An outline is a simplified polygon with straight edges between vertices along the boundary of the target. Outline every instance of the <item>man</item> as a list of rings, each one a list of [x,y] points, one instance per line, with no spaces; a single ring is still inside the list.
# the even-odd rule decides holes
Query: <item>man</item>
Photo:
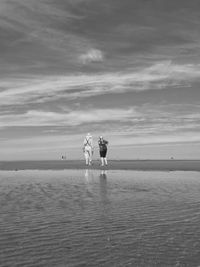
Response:
[[[108,164],[106,156],[107,154],[107,149],[108,141],[107,141],[102,137],[104,136],[100,136],[99,139],[98,143],[99,147],[99,151],[101,160],[101,166],[107,165]]]

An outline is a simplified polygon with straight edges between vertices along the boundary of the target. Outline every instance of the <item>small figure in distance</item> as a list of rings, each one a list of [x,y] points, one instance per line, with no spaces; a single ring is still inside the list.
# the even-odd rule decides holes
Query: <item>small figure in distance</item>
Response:
[[[109,165],[108,164],[106,156],[107,154],[107,149],[108,141],[107,141],[102,137],[104,136],[100,136],[98,141],[99,149],[100,156],[101,160],[101,166],[107,165],[105,166]]]
[[[94,150],[93,145],[93,141],[92,137],[90,133],[88,133],[85,138],[83,144],[83,152],[85,157],[86,165],[91,165],[92,163],[92,157]]]

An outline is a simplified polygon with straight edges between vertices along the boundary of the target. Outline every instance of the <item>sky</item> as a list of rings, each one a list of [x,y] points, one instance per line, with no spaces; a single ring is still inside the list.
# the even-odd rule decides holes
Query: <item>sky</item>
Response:
[[[109,142],[108,159],[168,159],[172,157],[179,159],[200,159],[200,42],[200,2],[195,0],[49,0],[0,0],[0,160],[60,159],[63,154],[69,159],[83,159],[82,149],[84,136],[89,132],[93,135],[95,147],[95,157],[98,158],[98,136],[103,135]]]

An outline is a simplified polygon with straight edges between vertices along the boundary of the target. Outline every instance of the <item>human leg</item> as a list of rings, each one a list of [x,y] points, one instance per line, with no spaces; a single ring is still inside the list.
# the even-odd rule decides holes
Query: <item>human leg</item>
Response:
[[[104,161],[105,165],[108,165],[107,159],[108,158],[104,157]]]
[[[101,167],[102,166],[104,166],[104,161],[103,156],[104,158],[104,153],[101,149],[100,152]]]
[[[104,154],[103,157],[105,165],[107,165],[108,164],[106,154],[107,156],[107,150],[108,149],[104,150]]]
[[[89,165],[93,164],[92,163],[92,148],[90,146],[88,149],[89,161]]]
[[[86,149],[84,153],[86,165],[89,165],[89,155],[87,150]]]

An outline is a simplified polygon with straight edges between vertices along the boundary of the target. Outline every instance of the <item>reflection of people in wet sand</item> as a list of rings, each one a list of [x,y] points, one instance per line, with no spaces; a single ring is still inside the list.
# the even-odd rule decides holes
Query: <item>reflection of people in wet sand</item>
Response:
[[[92,157],[94,149],[93,147],[93,143],[92,136],[91,137],[90,133],[88,133],[85,138],[83,144],[83,152],[85,157],[86,165],[91,165],[92,163]]]
[[[105,170],[102,170],[100,174],[100,178],[107,179],[107,175]]]
[[[94,175],[92,171],[92,169],[85,169],[85,175],[84,173],[85,179],[85,181],[88,183],[92,181],[94,177]]]
[[[107,149],[108,141],[107,141],[101,136],[100,135],[98,143],[99,147],[99,151],[101,160],[101,166],[102,166],[106,165],[106,167],[108,163],[107,160],[106,156],[107,154]]]
[[[101,200],[103,204],[104,205],[108,204],[109,200],[108,202],[107,189],[107,174],[106,170],[101,170],[99,177],[100,179],[100,194]]]
[[[87,168],[85,171],[85,177],[88,181],[89,173],[88,169]]]

